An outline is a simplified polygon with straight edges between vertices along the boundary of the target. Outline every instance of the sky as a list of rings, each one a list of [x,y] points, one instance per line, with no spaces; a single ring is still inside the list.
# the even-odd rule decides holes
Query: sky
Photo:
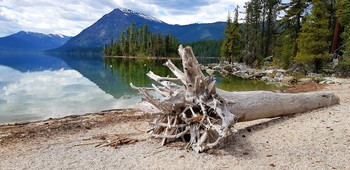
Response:
[[[104,15],[116,8],[127,8],[137,12],[141,12],[150,15],[170,24],[177,24],[184,25],[194,23],[209,23],[219,21],[226,21],[229,9],[231,12],[238,4],[243,10],[243,5],[247,0],[159,0],[79,0],[81,1],[73,0],[0,0],[0,38],[23,30],[24,31],[38,32],[48,34],[61,34],[71,36],[75,36],[84,29],[91,25]]]

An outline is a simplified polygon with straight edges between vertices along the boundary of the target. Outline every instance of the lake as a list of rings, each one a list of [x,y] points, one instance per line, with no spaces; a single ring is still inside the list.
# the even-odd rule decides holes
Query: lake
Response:
[[[53,55],[49,55],[41,53],[0,53],[0,124],[25,122],[66,116],[76,114],[82,114],[112,109],[118,109],[134,107],[141,98],[140,94],[136,91],[131,89],[129,85],[130,82],[137,86],[151,86],[152,82],[145,74],[151,70],[155,73],[163,76],[172,75],[168,68],[164,66],[165,60],[137,59],[113,58],[105,58],[101,56],[85,55],[67,55],[61,54]],[[270,90],[275,87],[261,82],[253,81],[247,81],[236,78],[224,78],[217,74],[217,87],[227,90]],[[213,58],[211,61],[200,59],[199,61],[203,63],[208,62],[213,62]],[[175,65],[181,65],[180,60],[174,60]]]

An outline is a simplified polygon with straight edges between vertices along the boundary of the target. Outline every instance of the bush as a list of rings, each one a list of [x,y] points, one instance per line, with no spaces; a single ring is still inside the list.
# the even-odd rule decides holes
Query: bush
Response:
[[[344,77],[350,77],[350,61],[342,61],[344,62],[339,62],[338,67],[337,65],[338,69],[339,76]]]

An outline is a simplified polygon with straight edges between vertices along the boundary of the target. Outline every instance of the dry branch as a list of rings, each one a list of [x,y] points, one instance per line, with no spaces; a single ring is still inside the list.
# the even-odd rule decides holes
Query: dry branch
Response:
[[[82,139],[85,141],[92,140],[101,140],[97,142],[95,142],[85,143],[76,145],[76,146],[91,145],[95,145],[95,147],[107,147],[107,146],[115,148],[122,145],[132,144],[137,142],[144,141],[144,139],[135,139],[115,134],[101,134],[103,135],[98,135],[91,138],[86,139]]]

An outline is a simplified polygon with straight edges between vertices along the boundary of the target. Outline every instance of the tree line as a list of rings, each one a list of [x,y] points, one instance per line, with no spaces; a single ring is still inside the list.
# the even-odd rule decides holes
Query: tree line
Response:
[[[197,57],[201,58],[212,57],[219,57],[220,55],[220,47],[222,46],[223,40],[203,40],[199,41],[190,43],[184,43],[183,42],[184,46],[188,45],[192,47],[193,51],[196,56]]]
[[[225,33],[225,38],[220,49],[221,56],[224,60],[243,62],[252,66],[262,66],[265,57],[273,56],[274,63],[283,67],[287,67],[295,63],[299,63],[304,64],[307,68],[317,72],[321,70],[325,63],[327,63],[332,56],[341,56],[339,65],[345,69],[350,69],[350,0],[291,0],[287,3],[284,3],[280,0],[251,0],[244,5],[245,18],[243,18],[243,23],[239,24],[239,6],[233,12],[233,19],[229,12]]]
[[[119,39],[115,41],[111,39],[109,44],[105,44],[103,50],[105,55],[110,56],[146,56],[167,57],[178,56],[177,49],[179,45],[178,39],[173,36],[168,34],[164,36],[160,33],[153,33],[148,29],[148,25],[147,23],[142,26],[136,28],[133,22],[126,30],[127,31],[122,31],[121,35]]]

